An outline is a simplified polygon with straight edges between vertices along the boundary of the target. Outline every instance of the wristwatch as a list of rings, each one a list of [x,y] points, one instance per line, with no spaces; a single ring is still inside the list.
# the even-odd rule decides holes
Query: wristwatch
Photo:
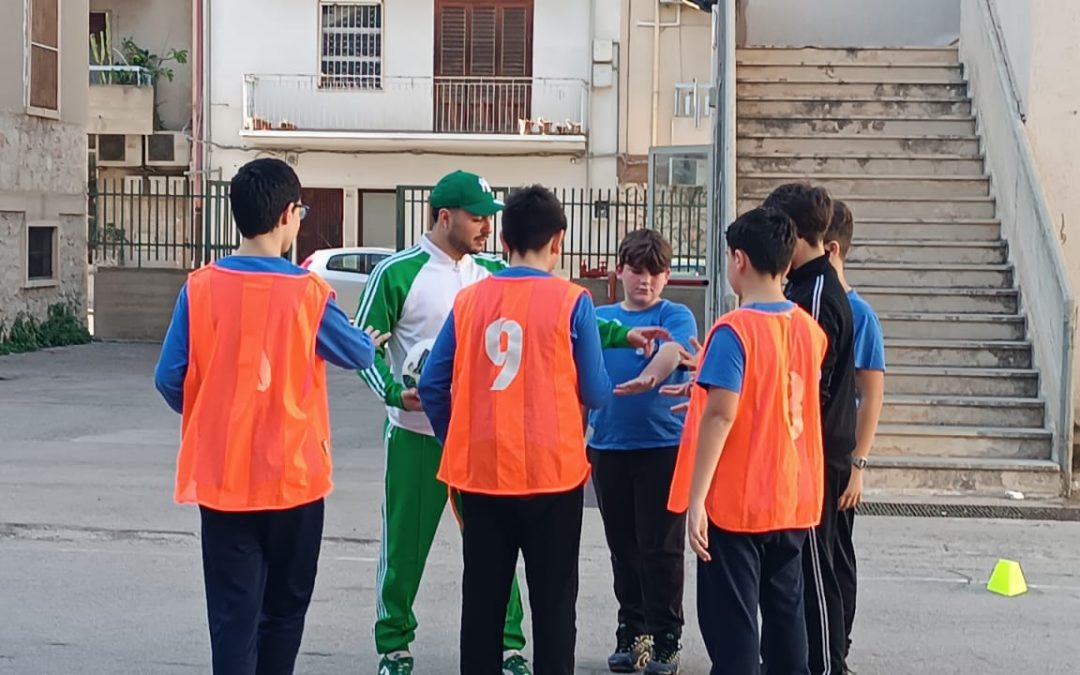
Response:
[[[860,470],[864,470],[868,464],[868,459],[864,457],[852,457],[852,466]]]

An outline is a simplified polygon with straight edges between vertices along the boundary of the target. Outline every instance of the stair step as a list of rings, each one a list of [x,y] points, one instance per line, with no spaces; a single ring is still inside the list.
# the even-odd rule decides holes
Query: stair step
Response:
[[[868,263],[850,263],[845,266],[845,273],[850,283],[857,288],[873,285],[896,287],[912,287],[913,292],[928,287],[946,288],[951,287],[989,288],[998,289],[1013,287],[1013,274],[1011,265],[922,264]]]
[[[995,214],[995,201],[990,197],[963,197],[959,196],[947,198],[891,196],[867,196],[832,193],[832,197],[844,201],[852,211],[856,222],[881,218],[943,219],[954,218],[992,218]],[[768,195],[770,191],[757,191],[750,193],[741,193],[739,201],[740,212],[754,208],[760,204]]]
[[[873,449],[884,455],[899,455],[905,456],[1022,459],[1050,459],[1052,446],[1052,432],[1042,429],[994,427],[946,426],[942,425],[881,424],[878,428]]]
[[[889,48],[832,48],[810,47],[791,48],[783,47],[755,47],[740,47],[736,53],[737,64],[821,64],[854,63],[902,64],[939,63],[952,64],[958,62],[958,50],[954,47],[911,47]]]
[[[885,380],[886,395],[897,394],[972,396],[997,396],[1013,398],[1032,398],[1038,396],[1038,373],[1029,369],[931,367],[927,366],[900,366],[889,368]]]
[[[865,485],[868,490],[902,490],[933,494],[980,494],[986,496],[1002,496],[1008,491],[1019,491],[1030,497],[1058,497],[1062,490],[1062,477],[1057,463],[1045,460],[943,458],[911,457],[881,454],[872,456],[872,468],[867,471]]]
[[[979,140],[974,136],[928,136],[912,135],[904,136],[864,135],[846,136],[813,134],[807,135],[783,134],[738,134],[736,141],[737,154],[750,153],[800,153],[832,157],[877,155],[888,156],[909,152],[921,155],[960,155],[981,159]]]
[[[878,312],[885,338],[913,338],[951,340],[1002,340],[1011,341],[1022,340],[1026,334],[1026,322],[1024,317],[1018,316],[975,314],[886,313]]]
[[[973,426],[994,426],[1042,428],[1045,420],[1044,402],[1038,398],[974,397],[939,395],[891,395],[885,397],[880,424],[968,425]]]
[[[991,314],[1001,314],[1014,315],[1018,312],[1018,292],[1014,289],[997,289],[956,287],[950,288],[918,288],[875,286],[860,286],[857,292],[878,312],[911,312]]]
[[[959,155],[902,155],[829,156],[794,153],[741,153],[737,159],[737,167],[740,175],[752,173],[796,173],[811,179],[819,174],[851,174],[856,173],[866,176],[886,175],[927,177],[932,176],[983,176],[984,164],[982,158]]]
[[[911,239],[953,241],[1001,241],[1000,221],[996,219],[941,219],[921,220],[876,218],[878,219],[859,219],[856,223],[856,237],[881,240],[894,239]]]
[[[920,337],[916,338],[890,338],[885,341],[885,361],[889,367],[908,366],[966,367],[1028,369],[1032,368],[1032,348],[1029,342],[1021,340],[994,340],[990,339],[968,340],[940,340]]]
[[[1000,241],[957,241],[903,240],[899,239],[887,240],[865,239],[858,235],[847,257],[847,262],[938,263],[990,264],[1001,264],[1006,262],[1005,245]],[[862,228],[856,223],[856,232],[861,233]]]
[[[740,77],[736,85],[736,98],[751,96],[761,97],[808,96],[817,96],[833,99],[864,99],[876,97],[896,98],[939,99],[951,100],[968,97],[967,84],[963,82],[938,83],[876,82],[838,82],[834,81],[814,82],[754,80],[745,80]]]
[[[846,174],[822,174],[813,175],[812,182],[825,186],[831,193],[887,199],[894,196],[903,197],[949,198],[960,197],[989,197],[989,178],[985,176],[931,176],[923,177],[884,175]],[[780,172],[774,173],[746,173],[738,175],[737,185],[740,192],[749,193],[767,192],[780,184],[807,180],[806,174]]]
[[[893,65],[895,64],[853,63],[839,63],[795,65],[789,64],[753,64],[737,65],[736,74],[739,81],[765,81],[822,83],[831,82],[908,83],[960,83],[964,81],[961,65],[954,62]]]
[[[837,118],[831,117],[812,117],[740,115],[737,120],[737,134],[777,133],[806,135],[813,134],[826,134],[846,138],[850,136],[970,136],[976,133],[975,119],[971,117],[908,118],[871,116]]]
[[[737,113],[738,117],[754,115],[783,117],[788,116],[806,116],[829,119],[866,116],[883,117],[922,118],[929,119],[941,116],[971,116],[973,104],[966,98],[948,99],[877,98],[857,99],[842,99],[818,97],[805,97],[801,98],[788,96],[775,98],[761,97],[744,97],[737,100]]]

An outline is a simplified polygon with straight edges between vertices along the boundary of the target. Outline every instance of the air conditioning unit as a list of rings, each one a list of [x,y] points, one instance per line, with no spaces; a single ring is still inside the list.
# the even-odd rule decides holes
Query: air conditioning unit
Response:
[[[190,163],[190,143],[182,132],[160,132],[146,136],[146,159],[145,164],[149,166],[166,167],[184,167]]]
[[[140,166],[142,162],[142,136],[138,135],[106,134],[100,134],[97,138],[97,165],[105,167],[119,167]]]
[[[704,186],[708,177],[707,160],[693,157],[672,157],[670,161],[668,185],[689,187],[696,186]]]

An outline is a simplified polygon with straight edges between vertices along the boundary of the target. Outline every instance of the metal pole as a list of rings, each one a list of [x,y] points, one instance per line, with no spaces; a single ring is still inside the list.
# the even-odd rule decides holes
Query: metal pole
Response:
[[[736,164],[735,155],[735,0],[722,0],[713,6],[712,26],[713,40],[712,88],[710,98],[712,109],[712,140],[710,152],[711,178],[707,220],[706,266],[709,285],[707,293],[707,314],[710,323],[736,306],[737,301],[726,277],[726,248],[724,236],[727,224],[734,220],[737,209],[735,183]]]

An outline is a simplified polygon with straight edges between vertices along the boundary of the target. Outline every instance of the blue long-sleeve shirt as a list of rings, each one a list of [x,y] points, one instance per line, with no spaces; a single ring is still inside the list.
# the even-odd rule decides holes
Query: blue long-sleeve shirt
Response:
[[[594,304],[588,294],[583,294],[574,307],[571,318],[571,336],[574,360],[578,375],[578,387],[582,404],[595,410],[606,404],[612,394],[612,385],[604,364]],[[438,335],[423,369],[418,389],[425,411],[440,442],[445,442],[450,420],[454,354],[456,350],[455,319],[452,311]],[[494,276],[515,278],[551,276],[541,271],[525,267],[513,267],[499,272]]]
[[[187,373],[189,350],[189,317],[186,284],[180,291],[155,370],[155,386],[170,407],[177,413],[183,413],[183,384]],[[321,358],[339,367],[355,370],[369,368],[373,362],[375,349],[371,338],[362,330],[351,325],[348,318],[331,297],[327,303],[317,334],[316,351]],[[300,275],[311,273],[282,258],[233,255],[223,258],[213,263],[225,269],[243,272]]]

